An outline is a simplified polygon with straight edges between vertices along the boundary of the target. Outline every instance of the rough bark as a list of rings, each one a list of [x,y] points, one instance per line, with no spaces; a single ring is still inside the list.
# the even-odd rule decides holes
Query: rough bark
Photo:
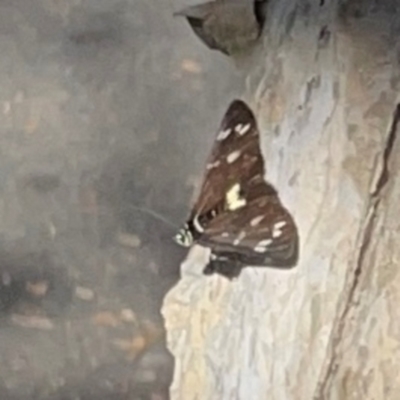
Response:
[[[399,105],[399,25],[400,7],[396,1],[307,2],[286,0],[272,2],[269,9],[268,25],[263,38],[262,78],[252,96],[248,96],[258,117],[263,137],[263,148],[267,169],[266,178],[277,187],[284,203],[292,212],[299,226],[301,241],[301,256],[298,267],[290,272],[267,269],[247,269],[234,284],[218,276],[204,277],[200,273],[208,251],[193,247],[182,267],[182,279],[165,299],[163,309],[168,335],[168,345],[176,360],[174,379],[171,389],[171,400],[211,399],[281,400],[308,399],[398,399],[400,388],[400,278],[398,271],[400,252],[400,182]],[[256,70],[253,75],[260,75],[260,60]]]

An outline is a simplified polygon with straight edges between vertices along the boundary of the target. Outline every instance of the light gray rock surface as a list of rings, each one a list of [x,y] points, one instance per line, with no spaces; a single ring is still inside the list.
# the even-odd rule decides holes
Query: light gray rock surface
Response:
[[[263,44],[262,57],[258,55],[257,69],[249,73],[247,98],[257,115],[262,133],[262,145],[267,168],[266,177],[277,188],[284,203],[292,212],[299,227],[301,242],[300,262],[295,270],[287,272],[270,269],[247,269],[234,284],[219,276],[205,277],[200,274],[207,255],[203,248],[193,248],[182,266],[181,280],[166,296],[163,307],[169,347],[176,361],[171,400],[223,400],[398,399],[400,391],[400,326],[399,295],[400,291],[399,168],[400,158],[396,110],[399,99],[399,5],[394,1],[347,1],[340,6],[334,1],[309,2],[285,0],[271,3]]]

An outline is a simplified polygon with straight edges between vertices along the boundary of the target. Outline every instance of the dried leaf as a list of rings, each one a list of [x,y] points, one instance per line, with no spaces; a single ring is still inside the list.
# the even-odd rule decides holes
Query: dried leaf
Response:
[[[154,323],[148,320],[144,320],[141,324],[143,330],[146,336],[149,343],[153,343],[157,341],[163,334],[163,332],[161,328]]]
[[[119,318],[116,316],[111,312],[106,311],[104,312],[100,312],[95,315],[92,319],[92,322],[97,325],[102,326],[112,327],[116,327],[121,324],[120,323]]]
[[[121,310],[120,317],[122,321],[131,323],[135,323],[137,322],[137,318],[134,312],[130,309],[126,308],[126,309]]]
[[[41,316],[29,316],[17,314],[13,314],[12,313],[11,318],[12,323],[21,327],[27,328],[31,328],[45,330],[50,330],[54,328],[54,323],[53,325],[52,321],[45,317]]]
[[[41,297],[45,296],[48,290],[49,284],[47,281],[29,282],[30,281],[26,282],[26,290],[32,295],[37,297]]]
[[[93,290],[90,289],[85,287],[79,286],[78,285],[75,289],[75,296],[80,299],[86,301],[90,301],[94,299],[94,294]]]
[[[147,347],[148,343],[145,338],[146,337],[140,336],[136,336],[131,339],[118,339],[113,341],[113,344],[118,348],[123,351],[127,353],[127,355],[128,359],[133,360],[141,351]]]

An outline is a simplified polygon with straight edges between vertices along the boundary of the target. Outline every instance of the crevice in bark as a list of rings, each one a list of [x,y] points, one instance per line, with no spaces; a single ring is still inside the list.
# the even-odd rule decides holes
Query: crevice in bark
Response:
[[[389,161],[393,148],[396,138],[398,126],[400,119],[400,104],[398,104],[396,108],[394,113],[390,130],[386,143],[383,156],[383,165],[382,172],[380,176],[375,189],[372,195],[373,198],[378,196],[383,188],[386,184],[389,178]]]
[[[356,267],[352,275],[351,282],[346,298],[343,309],[340,314],[335,325],[331,343],[330,360],[323,375],[319,381],[314,399],[317,400],[325,400],[328,396],[327,391],[339,365],[338,354],[339,356],[338,347],[342,340],[348,314],[356,304],[355,301],[355,295],[360,281],[360,277],[363,270],[364,260],[371,242],[372,234],[374,231],[377,214],[377,210],[382,196],[382,191],[388,182],[390,177],[389,165],[392,152],[397,135],[400,119],[400,104],[398,104],[395,109],[383,154],[382,170],[376,185],[370,196],[369,205],[367,210],[365,226],[363,230],[361,244],[358,256],[356,262]]]

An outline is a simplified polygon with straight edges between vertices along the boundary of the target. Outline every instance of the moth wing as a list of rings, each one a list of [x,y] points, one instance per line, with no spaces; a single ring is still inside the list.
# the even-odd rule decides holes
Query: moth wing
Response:
[[[270,194],[252,200],[245,206],[236,210],[221,213],[209,222],[198,242],[213,249],[213,252],[231,252],[238,256],[245,265],[260,265],[282,267],[291,267],[297,263],[298,255],[298,245],[299,239],[296,225],[290,213],[282,204],[273,188],[269,184],[264,183]]]
[[[253,113],[247,105],[241,100],[234,100],[228,107],[216,136],[211,153],[207,161],[205,174],[203,178],[198,197],[192,209],[191,218],[197,215],[202,215],[213,209],[220,203],[224,201],[226,193],[237,181],[239,176],[241,181],[245,181],[256,175],[264,176],[264,164],[260,148],[259,130]]]

